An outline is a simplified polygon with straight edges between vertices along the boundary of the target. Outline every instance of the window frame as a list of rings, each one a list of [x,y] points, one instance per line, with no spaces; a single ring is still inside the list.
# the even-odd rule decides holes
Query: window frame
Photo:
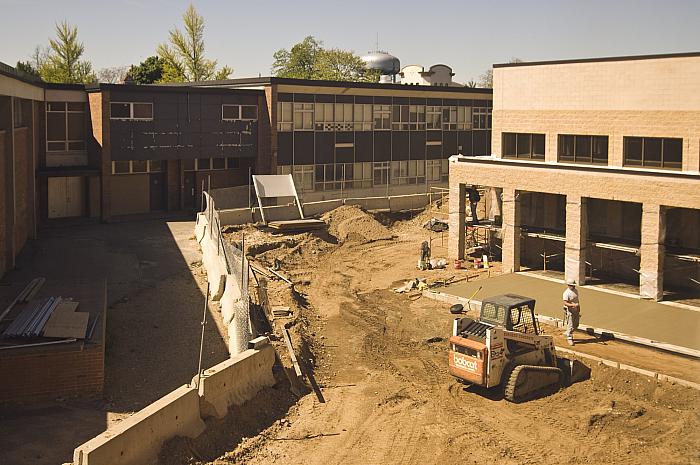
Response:
[[[629,136],[623,136],[623,166],[635,168],[648,168],[666,170],[674,170],[681,171],[683,168],[683,138],[675,137]],[[672,141],[680,144],[680,161],[676,162],[666,162],[666,145]],[[647,144],[652,142],[660,142],[659,155],[660,156],[658,165],[646,162],[647,154]],[[640,158],[639,163],[630,163],[628,150],[628,145],[637,139],[640,143]]]
[[[375,131],[392,130],[392,105],[388,104],[373,104],[373,128]],[[378,126],[378,120],[382,122]]]
[[[222,104],[222,108],[221,113],[222,121],[258,121],[258,109],[257,105],[235,104]],[[228,118],[224,117],[224,112],[226,107],[238,107],[238,118]],[[255,118],[243,118],[243,107],[250,108],[255,108]]]
[[[111,175],[124,175],[139,174],[162,173],[166,171],[165,165],[158,168],[152,166],[153,162],[164,162],[164,160],[112,160],[111,165]],[[116,172],[116,163],[129,163],[129,168],[128,172]],[[134,162],[140,163],[145,162],[146,164],[146,171],[134,171]]]
[[[293,102],[293,131],[314,131],[314,117],[315,107],[313,102]],[[310,115],[308,126],[304,115]],[[300,115],[299,120],[297,121],[297,114]],[[297,128],[297,122],[301,125]]]
[[[278,132],[292,132],[294,129],[293,112],[293,102],[277,102],[277,128]],[[288,119],[285,119],[285,116],[288,116]]]
[[[87,149],[87,120],[88,116],[85,102],[51,101],[45,102],[45,114],[44,118],[45,124],[45,147],[47,153],[67,153],[65,152],[84,153]],[[65,136],[63,140],[55,140],[49,139],[48,114],[63,114]],[[70,139],[69,114],[83,114],[83,126],[82,124],[83,139]],[[82,110],[73,110],[69,109],[69,103],[77,103],[82,105]],[[50,144],[63,144],[63,149],[54,149],[50,148]],[[63,110],[52,110],[51,107],[59,104],[63,104]],[[83,148],[71,148],[71,144],[81,144]]]
[[[472,107],[472,130],[492,130],[492,107]],[[481,118],[483,115],[483,119]]]
[[[544,162],[546,155],[546,138],[545,134],[539,133],[524,133],[502,132],[501,137],[501,157],[505,159],[527,160],[539,162]],[[519,156],[519,146],[520,138],[529,137],[528,146],[528,156]],[[515,154],[507,154],[505,149],[506,145],[506,137],[509,137],[514,135],[514,143]],[[537,154],[536,157],[534,152],[535,142],[535,136],[542,138],[543,147],[542,154]]]
[[[587,164],[605,166],[609,164],[609,136],[605,135],[557,134],[557,162],[564,163]],[[605,146],[605,161],[599,158],[594,158],[595,146],[596,141],[600,141],[604,138]],[[572,155],[563,155],[563,151],[564,147],[563,140],[568,137],[573,138]],[[579,140],[588,139],[588,156],[583,156],[578,154]]]
[[[153,121],[154,109],[153,102],[136,102],[114,101],[110,101],[110,120],[133,121]],[[116,117],[112,116],[112,105],[116,104],[125,105],[129,105],[129,110],[130,117]],[[150,106],[151,112],[151,116],[147,118],[138,117],[134,117],[134,104],[139,105],[146,105]]]

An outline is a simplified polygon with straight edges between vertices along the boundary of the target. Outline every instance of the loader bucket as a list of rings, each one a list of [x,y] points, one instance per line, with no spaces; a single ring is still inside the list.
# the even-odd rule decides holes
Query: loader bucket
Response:
[[[570,385],[590,378],[591,369],[578,360],[572,360],[564,358],[558,358],[557,363],[558,366],[562,371],[564,375],[564,380],[566,385]]]

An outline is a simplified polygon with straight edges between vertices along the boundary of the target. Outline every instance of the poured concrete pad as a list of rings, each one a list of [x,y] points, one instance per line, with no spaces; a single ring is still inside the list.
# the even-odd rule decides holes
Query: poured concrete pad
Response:
[[[585,287],[578,287],[581,307],[581,324],[684,347],[700,351],[700,312],[661,304],[651,301],[617,295]],[[470,282],[462,282],[440,289],[442,293],[468,298],[480,285],[484,288],[473,298],[480,301],[488,297],[508,293],[518,294],[536,299],[536,313],[561,319],[563,318],[563,304],[562,295],[566,285],[520,274],[505,274],[496,277]]]

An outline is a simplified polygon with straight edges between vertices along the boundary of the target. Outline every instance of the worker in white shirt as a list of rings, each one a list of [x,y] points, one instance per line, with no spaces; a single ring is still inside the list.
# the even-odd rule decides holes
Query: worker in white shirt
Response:
[[[575,280],[571,279],[566,281],[567,287],[563,294],[563,304],[567,322],[566,335],[568,344],[572,346],[574,345],[573,335],[573,331],[578,328],[580,316],[580,309],[579,298]]]

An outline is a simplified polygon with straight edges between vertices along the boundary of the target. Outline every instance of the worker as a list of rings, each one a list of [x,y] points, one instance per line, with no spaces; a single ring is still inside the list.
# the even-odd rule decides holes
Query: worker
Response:
[[[563,294],[564,311],[566,316],[566,334],[568,345],[574,346],[573,331],[578,328],[580,316],[580,308],[578,292],[576,288],[576,281],[572,279],[566,280],[567,288]]]
[[[472,220],[472,224],[476,225],[480,224],[477,215],[477,205],[481,198],[476,188],[473,185],[467,189],[467,194],[468,194],[471,211]]]

